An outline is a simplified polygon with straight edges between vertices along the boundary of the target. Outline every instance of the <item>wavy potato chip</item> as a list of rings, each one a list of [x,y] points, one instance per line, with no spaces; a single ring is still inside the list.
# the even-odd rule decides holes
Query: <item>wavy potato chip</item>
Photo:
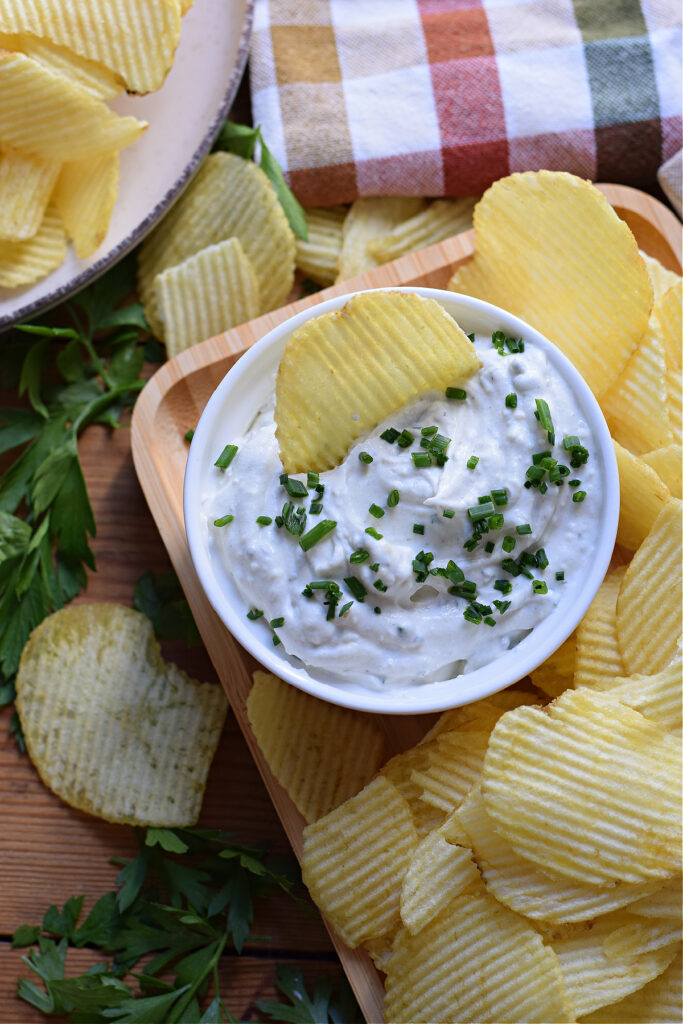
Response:
[[[301,863],[303,880],[315,902],[346,943],[353,948],[366,940],[380,937],[393,930],[398,922],[401,884],[418,840],[407,803],[393,784],[381,774],[355,796],[304,830],[304,845]]]
[[[683,390],[681,386],[681,372],[677,369],[668,369],[666,375],[667,397],[667,408],[669,423],[674,443],[680,447],[683,443]]]
[[[655,303],[657,303],[662,295],[670,288],[681,280],[681,276],[677,273],[667,268],[657,259],[640,250],[640,254],[647,268],[653,287]]]
[[[413,780],[413,773],[428,767],[430,754],[433,744],[424,742],[391,758],[380,770],[380,774],[388,779],[397,788],[408,804],[418,836],[422,837],[442,823],[444,819],[444,812],[426,803],[421,799],[422,787]]]
[[[573,683],[576,658],[576,630],[563,643],[549,658],[530,673],[531,683],[549,697],[557,697]]]
[[[387,963],[385,1018],[393,1024],[404,1022],[454,1022],[491,1021],[558,1022],[575,1020],[566,995],[563,978],[556,955],[529,923],[503,906],[481,888],[458,895],[415,936],[404,927],[398,930],[391,956]]]
[[[463,799],[480,776],[489,737],[489,731],[474,731],[460,732],[456,730],[442,733],[430,744],[427,763],[424,768],[412,771],[411,781],[421,789],[420,799],[446,813],[450,813]]]
[[[626,570],[617,601],[616,614],[616,627],[617,641],[626,673],[654,673],[667,666],[674,658],[681,633],[682,548],[682,502],[672,498],[665,505]]]
[[[680,923],[683,913],[683,883],[680,873],[665,882],[663,886],[650,896],[646,896],[632,904],[629,908],[630,912],[643,917],[668,918]]]
[[[380,765],[384,743],[382,731],[366,716],[317,699],[267,673],[257,671],[247,701],[247,715],[256,739],[271,770],[308,823],[315,821],[360,791],[373,777]]]
[[[636,550],[644,540],[664,506],[671,496],[668,488],[653,469],[641,458],[631,453],[615,440],[614,447],[619,474],[620,494],[620,510],[617,537],[617,542],[632,551]]]
[[[276,381],[275,423],[284,472],[321,471],[339,464],[353,440],[421,392],[439,389],[469,376],[481,365],[469,340],[453,319],[436,301],[411,293],[381,291],[356,294],[339,310],[319,315],[303,324],[289,337],[280,361]]]
[[[56,73],[68,77],[98,99],[109,100],[124,91],[125,87],[122,79],[100,64],[82,57],[65,47],[57,45],[49,39],[28,34],[6,35],[0,32],[0,49],[22,52]]]
[[[488,300],[525,319],[555,343],[570,358],[596,395],[601,395],[618,376],[647,328],[653,299],[652,284],[630,229],[622,222],[602,194],[588,182],[567,173],[541,170],[514,174],[492,184],[474,209],[475,257],[458,269],[448,286],[454,290]]]
[[[574,686],[593,686],[600,687],[602,683],[624,673],[624,668],[616,636],[616,604],[626,569],[622,567],[607,574],[600,586],[596,595],[576,630],[576,646],[574,676]]]
[[[683,499],[682,473],[683,465],[683,450],[679,444],[673,444],[664,448],[649,452],[641,456],[642,460],[655,471],[661,480],[668,488],[672,496],[679,499]]]
[[[396,225],[411,217],[424,207],[425,200],[417,198],[381,196],[379,197],[361,197],[353,202],[344,220],[342,234],[342,245],[339,258],[337,281],[347,280],[376,267],[378,263],[368,250],[368,242],[384,234]]]
[[[0,152],[0,240],[21,241],[31,238],[38,232],[60,169],[60,162],[43,160],[37,157],[11,150]]]
[[[121,117],[68,78],[54,73],[22,53],[0,52],[0,137],[5,145],[24,151],[46,160],[69,161],[98,156],[126,147],[140,138],[147,124],[131,116]]]
[[[168,359],[193,345],[256,317],[259,310],[259,297],[258,284],[253,267],[237,238],[230,238],[202,249],[182,262],[162,271],[154,280],[155,307],[162,327],[161,336],[166,346]]]
[[[102,243],[106,235],[117,196],[119,177],[119,154],[115,152],[101,157],[65,163],[62,167],[55,188],[53,198],[69,237],[73,242],[77,257],[87,259]]]
[[[583,688],[567,691],[542,710],[524,707],[507,713],[492,731],[482,773],[482,792],[487,813],[516,852],[544,870],[578,881],[598,886],[663,879],[681,869],[681,741],[609,695]]]
[[[445,732],[456,730],[463,732],[486,730],[489,734],[495,724],[505,711],[526,704],[538,703],[538,696],[531,692],[509,687],[485,698],[442,712],[436,722],[423,738],[421,743],[425,743]]]
[[[441,241],[472,227],[472,216],[474,207],[477,201],[476,197],[465,197],[458,199],[439,199],[396,226],[386,234],[368,242],[367,251],[380,265]]]
[[[665,446],[672,442],[672,436],[667,409],[666,364],[664,347],[659,338],[648,332],[641,341],[619,376],[601,397],[600,404],[613,438],[635,455]]]
[[[66,253],[66,236],[62,222],[54,206],[49,204],[38,231],[30,238],[22,241],[5,241],[0,239],[0,286],[11,288],[33,283],[45,276],[62,263]]]
[[[682,726],[682,704],[681,681],[683,677],[683,666],[680,650],[670,665],[651,675],[636,674],[631,676],[617,677],[602,681],[598,688],[638,711],[645,717],[655,722],[665,729],[680,730]]]
[[[343,226],[347,213],[347,208],[341,205],[330,207],[319,207],[306,210],[306,217],[308,232],[307,241],[296,237],[296,267],[314,281],[325,286],[333,284],[337,276],[339,259],[341,251]]]
[[[674,284],[663,293],[655,305],[650,322],[649,333],[660,341],[664,349],[666,364],[669,369],[681,369],[682,364],[683,310],[683,279],[679,278]]]
[[[70,606],[49,616],[33,632],[22,654],[16,681],[17,705],[29,754],[44,783],[69,805],[112,822],[185,828],[195,823],[199,814],[207,775],[222,730],[227,704],[220,686],[194,681],[174,665],[163,662],[150,621],[136,611],[114,604],[84,605]]]
[[[583,1022],[594,1024],[655,1024],[655,1022],[675,1022],[681,1020],[681,1005],[683,1001],[682,983],[683,965],[680,953],[671,963],[667,969],[645,985],[617,1002],[604,1006],[598,1010],[581,1018]]]
[[[479,875],[472,859],[472,849],[449,842],[442,830],[438,829],[426,835],[415,851],[403,880],[400,902],[401,919],[411,933],[416,934],[452,900],[469,886],[479,884]]]
[[[26,33],[49,40],[89,60],[99,63],[121,77],[129,91],[140,93],[154,91],[161,86],[172,63],[180,35],[180,8],[178,3],[161,0],[117,0],[115,16],[108,0],[45,0],[0,0],[0,33]]]

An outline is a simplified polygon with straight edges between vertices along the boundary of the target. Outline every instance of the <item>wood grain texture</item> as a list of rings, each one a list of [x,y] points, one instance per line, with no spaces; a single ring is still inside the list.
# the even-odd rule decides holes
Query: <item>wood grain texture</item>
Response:
[[[334,296],[361,289],[407,284],[444,288],[456,267],[473,254],[474,234],[473,230],[319,292],[187,350],[165,365],[149,382],[136,406],[132,434],[132,448],[136,470],[155,520],[190,603],[204,641],[231,702],[236,717],[296,855],[302,855],[302,819],[270,771],[251,732],[245,708],[254,662],[229,635],[206,599],[191,562],[185,538],[182,509],[182,487],[187,448],[182,435],[196,423],[206,401],[237,357],[277,324],[298,312]],[[665,206],[648,195],[624,186],[599,186],[621,217],[628,222],[642,248],[674,271],[681,268],[681,225]],[[364,954],[349,950],[333,935],[342,963],[368,1021],[382,1021],[383,986],[380,977]],[[424,734],[428,724],[419,718],[381,716],[390,751],[403,749]]]

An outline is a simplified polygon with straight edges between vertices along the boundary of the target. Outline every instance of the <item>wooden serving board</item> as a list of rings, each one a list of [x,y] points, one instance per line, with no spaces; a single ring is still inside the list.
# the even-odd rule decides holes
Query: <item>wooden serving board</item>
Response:
[[[185,536],[182,502],[183,479],[188,448],[183,435],[195,426],[210,395],[239,355],[276,325],[301,310],[336,295],[362,289],[406,284],[444,288],[456,267],[473,254],[474,232],[470,231],[302,299],[197,345],[165,364],[147,384],[137,402],[132,425],[132,449],[135,468],[153,516],[188,599],[209,654],[226,691],[236,717],[297,857],[301,857],[303,819],[270,771],[251,732],[246,713],[246,700],[255,663],[230,635],[213,610],[200,585],[191,562]],[[624,186],[599,186],[620,216],[629,224],[641,248],[672,270],[681,271],[681,225],[670,210],[651,196]],[[383,1022],[383,986],[380,976],[365,953],[347,949],[331,931],[340,959],[368,1022]],[[403,750],[422,737],[432,720],[430,716],[378,716],[387,737],[387,755]]]

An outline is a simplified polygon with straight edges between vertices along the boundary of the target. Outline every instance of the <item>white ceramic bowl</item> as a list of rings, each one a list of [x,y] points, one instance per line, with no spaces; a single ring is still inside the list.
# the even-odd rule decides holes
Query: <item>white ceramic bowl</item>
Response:
[[[267,669],[312,695],[340,705],[367,711],[398,714],[434,712],[474,701],[510,685],[537,667],[570,635],[589,606],[608,568],[615,540],[619,511],[619,479],[611,438],[601,410],[583,378],[563,354],[531,326],[493,305],[456,293],[425,288],[401,288],[436,300],[453,316],[465,332],[491,333],[498,329],[543,349],[552,367],[571,386],[581,415],[592,432],[594,444],[590,459],[598,464],[603,486],[596,546],[583,575],[574,574],[555,609],[519,643],[489,664],[451,680],[425,683],[388,691],[377,691],[352,683],[331,683],[289,660],[280,647],[273,647],[268,633],[245,617],[244,601],[235,588],[228,568],[211,553],[207,525],[200,509],[215,459],[217,439],[237,437],[245,431],[272,391],[275,373],[287,339],[302,323],[325,312],[339,308],[351,297],[347,294],[327,300],[290,318],[263,337],[239,359],[216,389],[202,413],[191,444],[184,482],[184,511],[186,531],[193,564],[211,604],[234,637]]]

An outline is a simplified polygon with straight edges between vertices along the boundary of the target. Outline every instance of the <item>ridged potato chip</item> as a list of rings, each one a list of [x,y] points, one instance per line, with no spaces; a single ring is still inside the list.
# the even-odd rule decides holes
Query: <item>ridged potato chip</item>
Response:
[[[112,98],[124,91],[125,87],[122,79],[100,64],[82,57],[65,47],[57,45],[49,39],[28,34],[8,35],[0,33],[0,49],[22,52],[56,73],[71,79],[95,97],[105,100]]]
[[[654,470],[662,481],[668,488],[672,496],[683,500],[682,470],[683,466],[683,450],[679,444],[673,444],[664,448],[646,453],[641,457],[643,461]]]
[[[296,237],[296,267],[314,281],[325,286],[333,284],[338,274],[338,266],[341,249],[343,225],[348,209],[341,205],[330,207],[319,207],[306,210],[306,217],[308,232],[307,241]]]
[[[66,77],[57,75],[22,53],[0,52],[0,137],[5,145],[30,153],[43,159],[63,161],[90,158],[124,148],[137,140],[146,128],[146,123],[131,117],[120,117],[100,101]]]
[[[665,446],[672,442],[672,437],[667,410],[666,365],[663,343],[651,333],[646,333],[621,373],[600,399],[600,404],[613,438],[635,455]]]
[[[369,253],[368,243],[414,215],[425,206],[425,200],[417,198],[380,196],[382,197],[361,197],[353,202],[343,223],[342,244],[336,281],[346,280],[376,267],[379,262]]]
[[[404,1022],[481,1022],[485,1021],[558,1022],[576,1020],[566,995],[563,978],[556,955],[529,923],[500,904],[484,890],[474,890],[457,896],[415,936],[405,928],[399,929],[387,966],[385,1018],[393,1024]]]
[[[304,846],[301,864],[303,880],[318,907],[352,949],[368,939],[379,937],[391,931],[398,922],[401,884],[418,840],[407,803],[393,784],[380,775],[358,794],[304,830]]]
[[[154,91],[161,86],[172,63],[180,35],[180,6],[175,2],[152,0],[118,0],[114,16],[109,0],[47,0],[0,0],[0,33],[26,33],[47,39],[107,68],[121,77],[129,91],[139,93]]]
[[[604,680],[598,688],[638,711],[645,717],[655,722],[663,728],[671,730],[680,730],[682,726],[682,704],[681,681],[683,677],[683,665],[680,652],[670,665],[651,675],[634,674],[635,675]]]
[[[31,238],[38,232],[60,169],[58,161],[48,161],[12,150],[0,151],[0,240],[21,241]]]
[[[315,317],[296,329],[287,342],[277,372],[275,421],[284,472],[323,471],[340,463],[352,441],[423,391],[441,389],[472,374],[481,364],[464,332],[437,302],[409,292],[362,292],[349,299],[341,309]]]
[[[476,197],[464,197],[459,199],[440,199],[433,202],[426,208],[399,224],[387,233],[369,242],[367,248],[369,253],[380,265],[436,243],[471,228],[473,220],[473,210],[477,201]]]
[[[230,238],[200,250],[180,263],[161,272],[154,280],[155,307],[162,327],[161,338],[165,343],[169,359],[193,345],[256,317],[259,310],[259,297],[258,284],[254,270],[237,238]]]
[[[581,1018],[587,1024],[646,1024],[655,1024],[659,1022],[667,1023],[681,1021],[681,1005],[683,1001],[682,983],[683,965],[680,953],[664,972],[645,985],[618,1002],[607,1005],[596,1011]]]
[[[615,440],[614,447],[619,474],[620,494],[620,511],[617,538],[616,542],[632,551],[637,549],[650,531],[657,517],[671,496],[668,488],[653,469],[644,460],[633,454]]]
[[[45,276],[62,263],[66,253],[66,237],[61,219],[53,205],[48,205],[45,215],[36,234],[24,241],[0,241],[0,286],[11,288],[33,283]]]
[[[669,423],[674,443],[680,447],[683,443],[683,390],[681,386],[681,373],[679,369],[668,369],[666,377],[667,393],[667,408]]]
[[[495,724],[504,712],[520,705],[538,703],[538,697],[532,692],[509,687],[505,689],[474,702],[444,711],[433,726],[422,739],[421,743],[425,743],[445,732],[456,730],[465,732],[486,730],[489,734]]]
[[[460,732],[456,730],[442,733],[430,744],[428,761],[424,768],[412,771],[411,781],[421,789],[421,800],[448,814],[458,806],[470,789],[479,780],[489,737],[489,731],[476,731]]]
[[[655,303],[659,301],[660,297],[670,288],[682,279],[679,274],[667,268],[657,259],[640,250],[640,254],[647,268],[653,287]]]
[[[678,874],[667,881],[654,893],[637,901],[629,907],[630,912],[639,916],[659,918],[668,918],[680,923],[683,912],[683,891],[681,874]]]
[[[382,731],[366,716],[317,699],[267,673],[256,671],[254,675],[254,683],[247,700],[247,715],[257,741],[271,770],[308,823],[315,821],[360,791],[372,778],[380,765],[384,744]]]
[[[622,567],[606,575],[596,595],[576,630],[576,648],[574,674],[574,685],[593,686],[599,687],[603,682],[625,673],[617,640],[616,627],[616,606],[619,593],[626,569]]]
[[[681,549],[682,503],[673,497],[667,502],[627,568],[620,590],[616,610],[616,624],[617,640],[626,674],[640,673],[651,674],[667,666],[674,658],[681,633],[682,553]]]
[[[650,951],[647,941],[651,930],[644,919],[632,916],[627,910],[620,910],[577,928],[573,935],[552,942],[562,970],[568,996],[578,1018],[617,1001],[642,987],[664,972],[676,956],[677,948],[675,937],[667,944]],[[630,929],[632,942],[620,950],[617,942],[610,951],[610,942],[625,928]]]
[[[441,830],[437,829],[426,836],[414,852],[403,880],[400,903],[401,920],[412,934],[416,934],[454,898],[471,885],[479,885],[479,875],[472,859],[472,850],[449,842]]]
[[[214,684],[195,682],[174,665],[163,663],[150,621],[136,611],[114,604],[80,605],[67,607],[49,616],[34,630],[23,652],[16,680],[17,704],[29,754],[44,783],[69,805],[109,821],[126,824],[183,827],[193,825],[199,815],[207,774],[221,733],[227,706],[222,689]]]
[[[621,221],[602,194],[588,182],[567,173],[541,170],[514,174],[493,183],[474,209],[475,256],[458,270],[448,287],[490,301],[526,320],[553,341],[570,358],[596,395],[601,395],[618,376],[647,328],[653,297],[651,281],[629,228]]]
[[[237,237],[256,274],[259,290],[260,312],[266,312],[282,304],[292,286],[294,279],[295,238],[272,186],[262,169],[252,162],[230,153],[216,152],[206,158],[190,185],[155,230],[143,241],[138,254],[138,289],[148,321],[154,330],[161,331],[154,300],[154,280],[158,274],[208,246],[232,237]]]
[[[667,368],[681,370],[682,361],[683,313],[683,279],[679,278],[659,299],[654,307],[650,323],[650,334],[657,338],[663,346]]]
[[[480,787],[475,785],[455,813],[457,819],[465,830],[473,849],[475,861],[487,888],[495,898],[512,910],[529,918],[555,924],[589,920],[631,904],[638,899],[656,892],[662,885],[661,881],[635,883],[618,883],[609,887],[600,887],[566,879],[541,870],[525,858],[516,853],[512,846],[496,829],[484,806]]]
[[[422,837],[442,823],[444,819],[444,812],[435,808],[421,799],[422,787],[413,781],[413,772],[428,767],[432,743],[423,743],[394,756],[381,769],[380,774],[387,778],[400,792],[408,804],[418,836]]]
[[[545,694],[550,697],[558,696],[572,685],[576,660],[576,630],[547,660],[530,673],[531,682]]]
[[[117,195],[119,178],[119,155],[115,152],[97,158],[68,162],[63,165],[56,184],[53,198],[69,237],[73,243],[77,256],[84,260],[96,251],[106,236]]]
[[[681,869],[681,742],[608,694],[583,689],[567,691],[542,710],[524,707],[509,712],[498,722],[491,735],[482,773],[482,792],[487,812],[500,832],[516,851],[542,869],[595,886],[663,879]]]

